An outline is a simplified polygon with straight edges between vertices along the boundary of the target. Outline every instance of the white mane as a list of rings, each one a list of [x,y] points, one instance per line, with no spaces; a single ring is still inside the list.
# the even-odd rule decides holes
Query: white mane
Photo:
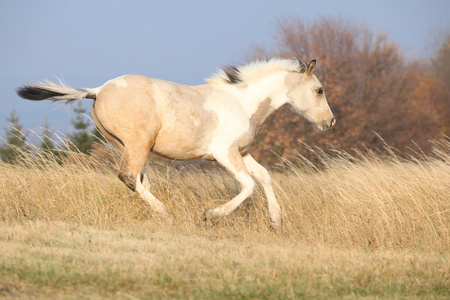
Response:
[[[211,84],[228,84],[247,83],[258,80],[273,74],[280,72],[304,72],[306,69],[306,64],[300,62],[296,59],[292,60],[278,58],[274,58],[268,61],[256,61],[243,66],[228,66],[224,67],[211,77],[206,79],[207,82]]]

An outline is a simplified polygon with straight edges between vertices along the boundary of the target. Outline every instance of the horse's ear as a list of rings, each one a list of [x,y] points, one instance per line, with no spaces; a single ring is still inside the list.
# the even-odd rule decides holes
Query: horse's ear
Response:
[[[309,76],[311,76],[313,73],[315,69],[316,65],[316,61],[315,59],[313,60],[308,64],[306,74]]]

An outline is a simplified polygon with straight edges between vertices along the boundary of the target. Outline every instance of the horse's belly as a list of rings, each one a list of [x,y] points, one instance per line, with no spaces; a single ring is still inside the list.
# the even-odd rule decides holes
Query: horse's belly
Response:
[[[166,130],[162,127],[157,136],[154,145],[151,151],[157,154],[170,159],[179,160],[206,159],[210,160],[214,159],[209,155],[208,150],[210,139],[210,133],[188,126],[187,127],[179,128],[175,130]]]

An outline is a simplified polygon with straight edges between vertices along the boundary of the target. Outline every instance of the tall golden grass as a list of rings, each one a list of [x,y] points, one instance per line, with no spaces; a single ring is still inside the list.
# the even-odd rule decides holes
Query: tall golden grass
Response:
[[[103,241],[102,247],[111,247],[108,253],[127,248],[126,259],[137,242],[128,234],[137,234],[151,243],[149,233],[157,234],[164,255],[182,255],[164,266],[170,271],[149,275],[139,268],[140,277],[132,274],[125,261],[126,280],[146,282],[148,276],[163,281],[153,282],[152,288],[139,285],[139,293],[122,286],[123,282],[117,285],[93,287],[87,289],[107,296],[122,289],[140,297],[151,295],[179,297],[183,295],[157,289],[169,284],[159,277],[165,274],[184,283],[190,297],[235,296],[240,282],[248,282],[233,273],[233,260],[237,265],[235,272],[247,272],[252,280],[259,280],[258,288],[273,279],[277,272],[285,272],[286,276],[278,284],[290,283],[289,288],[267,292],[268,297],[295,298],[302,295],[311,296],[368,295],[372,293],[358,289],[368,284],[368,279],[360,274],[362,268],[367,274],[375,266],[391,263],[392,272],[376,270],[374,274],[397,278],[379,284],[374,295],[387,295],[380,292],[398,284],[402,287],[393,291],[393,295],[400,291],[405,295],[448,296],[450,244],[450,139],[435,142],[433,154],[402,158],[387,146],[388,155],[369,152],[351,154],[335,150],[328,154],[316,148],[319,164],[314,164],[298,155],[273,174],[274,188],[282,209],[283,224],[277,232],[270,229],[266,201],[262,189],[257,189],[254,195],[228,217],[205,223],[202,219],[203,212],[229,200],[240,191],[238,183],[220,168],[205,169],[196,164],[163,164],[151,162],[148,171],[153,193],[166,205],[175,223],[170,226],[161,221],[140,198],[125,187],[117,178],[118,156],[113,163],[69,151],[63,163],[56,157],[38,150],[24,153],[16,164],[0,163],[0,250],[7,254],[0,261],[0,274],[6,278],[4,283],[17,289],[27,291],[20,281],[37,286],[43,281],[21,274],[18,279],[11,274],[44,267],[27,256],[27,247],[49,247],[61,243],[70,248],[69,232],[86,235]],[[213,256],[219,263],[212,272],[230,271],[228,280],[236,289],[227,290],[224,283],[217,285],[218,278],[207,272],[196,277],[203,284],[189,281],[187,271],[176,275],[176,270],[206,266],[211,269],[214,264]],[[81,273],[90,264],[99,266],[101,274],[110,274],[108,269],[102,269],[94,258],[89,258],[74,250],[82,265],[72,266]],[[12,251],[10,232],[26,232],[27,239],[16,238],[20,251]],[[64,283],[47,279],[44,283],[60,287],[88,285],[77,281]],[[247,291],[239,290],[243,297],[267,298],[249,286]],[[127,236],[126,244],[106,240],[116,234]],[[421,264],[408,276],[408,262]],[[343,285],[327,294],[325,287],[339,283]],[[314,277],[318,268],[329,276],[325,278]],[[406,288],[417,280],[423,282],[409,292]],[[43,295],[62,295],[59,289]],[[61,276],[73,276],[65,268]],[[264,259],[270,259],[276,266],[267,265]],[[304,272],[313,277],[300,280]],[[354,268],[345,266],[358,259]],[[198,252],[191,250],[197,246],[205,248]],[[189,254],[174,249],[191,249]],[[38,248],[41,254],[51,250]],[[323,256],[323,260],[314,259],[315,255]],[[146,261],[144,252],[138,256]],[[93,271],[83,278],[91,278]],[[86,241],[83,247],[92,247]],[[362,256],[369,262],[359,261]],[[212,293],[220,288],[221,294]],[[295,282],[306,287],[296,287]]]
[[[392,248],[415,247],[430,247],[436,249],[445,249],[449,248],[450,208],[450,141],[444,140],[435,144],[434,156],[407,159],[399,158],[392,150],[390,156],[370,154],[354,156],[337,151],[331,154],[319,153],[321,169],[299,156],[296,161],[287,163],[285,171],[273,174],[275,192],[282,208],[283,224],[279,234],[313,243],[323,243],[351,247],[383,247]],[[1,220],[8,223],[31,220],[50,221],[61,221],[100,226],[125,225],[143,221],[159,223],[158,219],[139,198],[125,187],[117,178],[115,168],[84,155],[72,152],[63,164],[38,152],[23,154],[20,161],[13,165],[0,163],[0,193]],[[239,184],[224,171],[217,169],[205,170],[194,164],[186,165],[155,165],[150,162],[149,177],[152,183],[152,192],[165,203],[174,220],[174,226],[189,232],[206,231],[210,228],[227,230],[231,228],[266,233],[270,232],[265,198],[261,188],[235,212],[228,217],[208,224],[203,222],[201,216],[204,211],[227,201],[239,192]]]

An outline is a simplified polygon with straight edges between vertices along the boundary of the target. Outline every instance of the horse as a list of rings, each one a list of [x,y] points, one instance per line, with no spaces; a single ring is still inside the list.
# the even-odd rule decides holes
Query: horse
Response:
[[[247,198],[253,193],[255,186],[254,178],[263,186],[267,200],[271,225],[277,229],[281,224],[281,212],[272,187],[272,181],[268,171],[247,152],[259,128],[269,115],[286,103],[292,105],[297,112],[316,124],[320,130],[327,130],[335,124],[335,118],[328,105],[322,84],[313,73],[316,66],[316,59],[307,63],[299,59],[288,59],[274,58],[268,61],[258,61],[239,66],[226,66],[221,68],[202,85],[190,86],[140,75],[125,75],[108,81],[98,88],[72,88],[61,82],[44,81],[24,85],[16,90],[17,94],[24,99],[38,101],[47,99],[54,101],[66,100],[66,104],[79,99],[93,99],[91,112],[94,120],[102,134],[122,153],[122,162],[119,168],[118,177],[128,188],[140,195],[154,211],[171,223],[171,219],[164,204],[151,193],[145,165],[149,152],[174,160],[192,160],[199,159],[216,161],[232,174],[241,186],[240,192],[228,202],[213,209],[205,210],[204,219],[208,220],[229,215]]]

